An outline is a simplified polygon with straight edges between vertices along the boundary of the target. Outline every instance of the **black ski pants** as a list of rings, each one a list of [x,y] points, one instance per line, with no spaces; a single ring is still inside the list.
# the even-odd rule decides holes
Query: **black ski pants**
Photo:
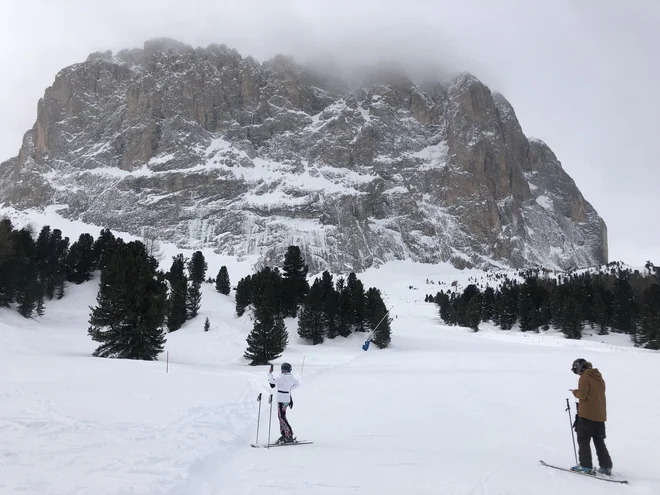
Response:
[[[581,467],[593,469],[592,458],[590,443],[593,438],[593,440],[600,468],[612,468],[612,461],[604,441],[606,437],[605,422],[597,422],[581,417],[578,420],[576,429],[579,448],[579,462]]]

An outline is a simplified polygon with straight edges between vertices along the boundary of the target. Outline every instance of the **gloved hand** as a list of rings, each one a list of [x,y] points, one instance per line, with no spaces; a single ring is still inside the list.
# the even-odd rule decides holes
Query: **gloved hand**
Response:
[[[293,406],[293,401],[292,396],[289,404],[289,406],[292,410]]]
[[[573,430],[574,428],[577,432],[577,427],[579,419],[578,414],[577,415],[576,413],[575,418],[573,425]]]

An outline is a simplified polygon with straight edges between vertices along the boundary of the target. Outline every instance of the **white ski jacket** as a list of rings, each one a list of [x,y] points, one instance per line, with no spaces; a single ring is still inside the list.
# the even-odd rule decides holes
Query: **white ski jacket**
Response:
[[[268,380],[271,387],[277,389],[277,402],[287,404],[292,401],[290,391],[299,386],[299,382],[291,373],[283,373],[276,378],[269,371],[268,376]]]

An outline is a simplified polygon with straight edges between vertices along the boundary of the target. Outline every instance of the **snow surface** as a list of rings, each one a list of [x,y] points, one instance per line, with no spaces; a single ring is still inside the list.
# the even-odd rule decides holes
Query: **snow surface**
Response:
[[[258,412],[257,394],[269,394],[265,367],[249,367],[241,357],[251,323],[249,314],[235,318],[233,297],[220,295],[205,283],[200,316],[168,336],[169,370],[164,354],[157,363],[91,358],[95,343],[86,335],[90,306],[94,306],[98,280],[69,288],[64,300],[48,302],[45,317],[25,320],[14,310],[0,309],[0,494],[142,494],[153,495],[242,494],[564,494],[660,494],[657,460],[660,456],[659,353],[633,348],[626,336],[590,336],[581,341],[568,341],[555,332],[537,334],[498,330],[484,324],[480,333],[440,324],[435,304],[423,303],[425,294],[447,289],[455,279],[460,288],[476,280],[485,282],[483,272],[407,262],[392,262],[359,275],[367,287],[380,287],[393,316],[393,340],[391,349],[361,351],[363,335],[339,338],[314,347],[298,343],[295,320],[287,320],[291,344],[279,362],[289,361],[302,382],[289,417],[297,438],[313,440],[315,444],[267,450],[253,448]],[[576,357],[586,357],[603,372],[608,386],[608,444],[617,474],[630,480],[631,486],[610,484],[541,467],[538,460],[569,466],[574,462],[565,402],[577,379],[568,369]],[[268,403],[261,406],[260,443],[268,436]],[[227,265],[234,284],[245,262]],[[277,438],[277,418],[274,412],[271,438]],[[204,318],[210,318],[211,330],[203,333]],[[210,267],[221,262],[206,252]]]

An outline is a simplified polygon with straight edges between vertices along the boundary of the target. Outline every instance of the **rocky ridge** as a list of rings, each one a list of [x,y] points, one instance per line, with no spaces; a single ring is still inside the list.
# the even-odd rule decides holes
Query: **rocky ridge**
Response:
[[[223,253],[239,256],[258,255],[263,264],[280,260],[288,244],[300,245],[313,269],[359,270],[391,260],[408,258],[426,262],[448,261],[459,267],[500,264],[515,267],[538,265],[562,269],[607,263],[606,225],[586,200],[545,142],[525,137],[511,104],[470,74],[460,74],[450,80],[429,84],[416,83],[397,71],[373,74],[359,88],[281,55],[263,63],[223,46],[194,48],[165,38],[147,41],[142,49],[94,53],[84,62],[62,69],[39,102],[36,123],[25,135],[18,156],[0,165],[0,202],[25,209],[61,204],[60,215],[136,234],[146,225],[155,226],[164,238],[185,247],[212,247]]]

